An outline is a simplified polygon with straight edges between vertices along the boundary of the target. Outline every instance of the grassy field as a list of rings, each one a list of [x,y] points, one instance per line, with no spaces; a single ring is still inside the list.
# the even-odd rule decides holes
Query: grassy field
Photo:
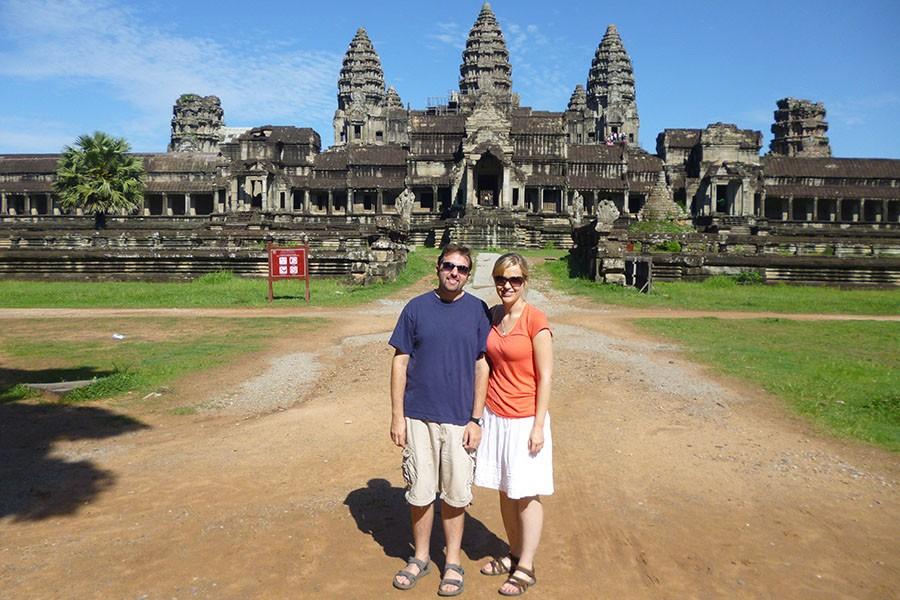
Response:
[[[0,281],[0,308],[220,308],[253,306],[258,307],[267,306],[267,281],[263,278],[239,278],[228,272],[208,274],[190,282],[90,282]],[[433,272],[433,267],[438,251],[433,249],[420,249],[410,253],[407,266],[397,280],[391,283],[362,286],[350,284],[339,278],[313,278],[311,282],[311,306],[346,306],[364,303],[400,290]],[[275,281],[273,306],[305,306],[303,281]]]
[[[715,277],[702,282],[656,282],[651,294],[642,294],[631,288],[597,283],[588,279],[570,276],[566,258],[546,263],[543,267],[555,288],[567,294],[586,296],[598,302],[635,307],[661,307],[677,309],[778,312],[787,313],[834,313],[880,315],[900,315],[900,290],[867,290],[778,284],[770,285],[742,285],[728,277]]]
[[[314,327],[321,327],[325,321],[311,318],[261,318],[243,319],[187,317],[181,318],[76,319],[60,320],[23,319],[5,324],[0,334],[0,351],[5,359],[0,373],[0,403],[23,399],[36,394],[21,383],[49,383],[97,378],[95,383],[67,394],[63,401],[74,402],[117,396],[131,392],[134,399],[165,386],[188,373],[223,365],[241,356],[262,350],[274,336],[300,335]],[[124,335],[124,339],[116,340],[113,333]]]
[[[874,443],[895,451],[900,451],[900,322],[853,321],[798,322],[779,319],[724,320],[702,318],[698,319],[638,319],[635,324],[651,333],[677,341],[699,362],[710,364],[722,372],[754,383],[785,400],[793,410],[809,417],[828,431]]]

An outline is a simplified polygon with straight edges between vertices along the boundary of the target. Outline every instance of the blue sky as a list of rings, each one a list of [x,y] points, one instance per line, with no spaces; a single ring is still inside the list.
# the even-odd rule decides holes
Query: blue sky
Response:
[[[381,57],[386,79],[413,108],[423,108],[430,97],[445,97],[456,87],[463,44],[482,2],[272,1],[256,4],[240,1],[0,0],[0,152],[57,152],[81,133],[101,130],[127,138],[136,151],[165,151],[173,101],[184,92],[221,96],[227,126],[290,125],[315,127],[326,146],[332,143],[331,117],[336,106],[336,88],[341,59],[358,26],[365,27]],[[615,22],[635,67],[642,146],[654,152],[656,135],[666,127],[701,127],[720,120],[764,132],[767,147],[776,99],[789,96],[825,102],[835,156],[900,158],[900,2],[819,0],[724,2],[691,0],[614,2],[590,0],[557,3],[503,0],[492,3],[511,52],[513,84],[522,104],[543,110],[563,111],[575,85],[585,82],[592,57],[608,24]]]

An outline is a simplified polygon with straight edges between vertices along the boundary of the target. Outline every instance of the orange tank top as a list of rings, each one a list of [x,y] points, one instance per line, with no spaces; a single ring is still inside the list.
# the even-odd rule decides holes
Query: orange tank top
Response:
[[[488,335],[486,354],[491,367],[488,385],[486,404],[497,415],[509,418],[520,418],[534,416],[536,412],[537,375],[534,359],[533,338],[539,332],[545,329],[550,330],[546,315],[540,310],[527,303],[522,313],[510,332],[505,335],[501,333],[498,325],[493,325]]]

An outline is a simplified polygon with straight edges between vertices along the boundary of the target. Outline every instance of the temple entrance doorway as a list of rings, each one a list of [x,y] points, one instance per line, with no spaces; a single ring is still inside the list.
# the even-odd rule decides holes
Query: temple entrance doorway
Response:
[[[502,162],[491,153],[486,153],[476,164],[474,170],[476,189],[476,196],[478,200],[478,204],[483,207],[495,207],[499,206],[500,194],[502,186],[502,181],[503,167]]]

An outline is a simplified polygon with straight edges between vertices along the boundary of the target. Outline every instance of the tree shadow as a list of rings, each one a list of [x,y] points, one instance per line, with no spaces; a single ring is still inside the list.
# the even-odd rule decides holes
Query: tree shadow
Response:
[[[55,442],[85,439],[103,439],[143,429],[148,426],[132,418],[97,407],[80,407],[56,404],[29,404],[12,402],[0,405],[0,519],[11,515],[15,521],[37,520],[76,512],[85,503],[113,485],[117,479],[112,472],[99,468],[90,460],[68,460],[64,457],[50,456]]]
[[[351,491],[347,496],[344,503],[349,509],[360,531],[371,536],[383,549],[385,555],[406,561],[413,553],[409,506],[406,502],[403,488],[393,487],[386,479],[370,479],[365,487]],[[476,561],[491,556],[505,556],[508,552],[508,546],[482,523],[467,512],[461,550],[472,560]],[[440,520],[440,502],[437,502],[434,524],[431,539],[430,556],[443,572],[445,542]]]

